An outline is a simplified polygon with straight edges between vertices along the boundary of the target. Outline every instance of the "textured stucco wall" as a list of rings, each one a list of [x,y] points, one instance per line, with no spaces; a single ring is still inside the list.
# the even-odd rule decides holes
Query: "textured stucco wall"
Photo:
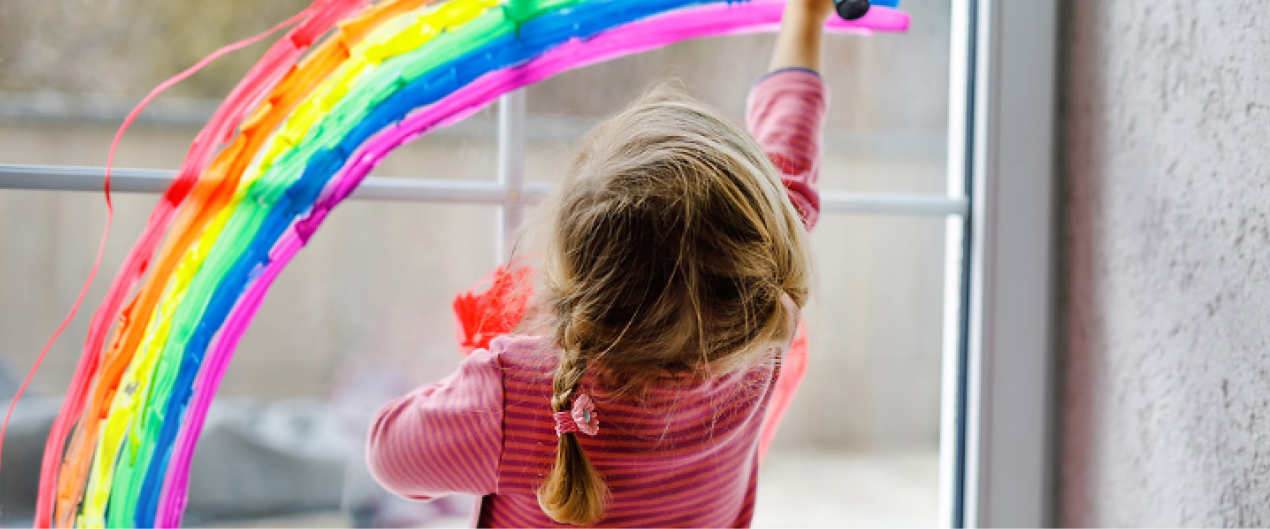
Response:
[[[1156,526],[1270,526],[1270,187],[1270,1],[1080,0],[1066,5],[1063,168],[1065,178],[1065,364],[1060,523],[1065,525]]]

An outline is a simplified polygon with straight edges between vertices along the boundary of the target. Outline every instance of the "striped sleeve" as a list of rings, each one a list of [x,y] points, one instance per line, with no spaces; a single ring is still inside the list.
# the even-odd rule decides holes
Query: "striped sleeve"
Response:
[[[372,474],[381,485],[394,493],[408,498],[422,500],[457,493],[483,495],[495,493],[503,437],[502,426],[503,395],[502,372],[496,355],[482,348],[467,356],[458,370],[442,381],[422,387],[385,405],[372,422],[367,447],[367,461]]]
[[[821,137],[828,99],[825,83],[815,71],[799,68],[790,68],[773,72],[760,80],[751,90],[747,104],[746,126],[781,173],[791,201],[803,216],[805,224],[809,230],[817,223],[820,209],[820,199],[817,185],[820,162]]]

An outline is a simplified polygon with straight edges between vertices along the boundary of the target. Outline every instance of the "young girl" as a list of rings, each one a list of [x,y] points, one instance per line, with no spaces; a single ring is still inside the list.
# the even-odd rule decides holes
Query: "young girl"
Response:
[[[368,447],[369,466],[379,483],[399,495],[420,500],[455,493],[481,495],[477,526],[539,527],[561,525],[748,527],[754,508],[760,426],[809,286],[805,230],[815,224],[819,203],[815,186],[826,91],[818,73],[822,25],[833,9],[832,0],[789,0],[769,73],[751,89],[747,120],[753,138],[696,102],[657,90],[593,131],[562,185],[543,265],[545,292],[536,310],[549,322],[541,336],[504,336],[468,356],[454,375],[386,404],[372,424]]]

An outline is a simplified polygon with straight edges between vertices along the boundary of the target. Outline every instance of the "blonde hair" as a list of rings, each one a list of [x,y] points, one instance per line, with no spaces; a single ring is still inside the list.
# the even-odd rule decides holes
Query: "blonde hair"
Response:
[[[809,273],[804,229],[774,167],[752,137],[680,91],[661,85],[590,133],[560,188],[544,259],[544,297],[540,308],[560,353],[553,379],[552,410],[567,411],[589,366],[598,363],[627,389],[644,387],[655,378],[669,374],[708,376],[733,371],[762,360],[771,347],[792,338],[794,322],[781,299],[786,297],[800,308],[807,301]],[[609,491],[573,432],[560,435],[556,463],[538,492],[540,508],[555,521],[579,525],[597,523],[604,515]]]

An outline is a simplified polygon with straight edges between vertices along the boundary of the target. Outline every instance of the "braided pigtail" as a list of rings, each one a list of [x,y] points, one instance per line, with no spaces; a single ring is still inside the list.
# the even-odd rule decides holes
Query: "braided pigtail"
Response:
[[[577,525],[587,525],[596,523],[603,517],[609,492],[603,480],[583,450],[577,436],[578,432],[559,433],[558,448],[556,462],[537,494],[540,508],[555,521]],[[553,377],[552,410],[557,413],[570,412],[579,385],[589,363],[576,353],[566,350],[562,360]]]

